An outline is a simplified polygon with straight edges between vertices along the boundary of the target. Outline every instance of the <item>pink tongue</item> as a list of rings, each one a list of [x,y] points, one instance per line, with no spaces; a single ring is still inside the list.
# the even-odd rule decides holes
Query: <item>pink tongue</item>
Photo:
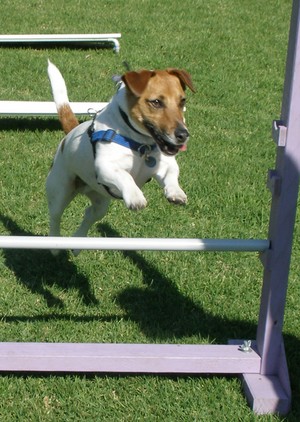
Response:
[[[185,144],[178,149],[181,151],[186,151],[187,149],[187,144]]]

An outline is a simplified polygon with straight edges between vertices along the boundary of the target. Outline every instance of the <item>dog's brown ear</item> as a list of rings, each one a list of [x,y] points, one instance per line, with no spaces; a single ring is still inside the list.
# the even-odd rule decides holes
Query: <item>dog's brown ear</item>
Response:
[[[147,85],[149,80],[154,74],[154,72],[146,70],[142,70],[138,72],[132,71],[126,72],[122,77],[123,81],[127,87],[136,97],[140,97],[145,89]]]
[[[167,69],[168,73],[169,73],[178,77],[185,90],[186,86],[194,93],[196,92],[195,87],[194,89],[193,83],[191,77],[187,71],[183,70],[176,69],[174,68],[169,68],[171,69]]]

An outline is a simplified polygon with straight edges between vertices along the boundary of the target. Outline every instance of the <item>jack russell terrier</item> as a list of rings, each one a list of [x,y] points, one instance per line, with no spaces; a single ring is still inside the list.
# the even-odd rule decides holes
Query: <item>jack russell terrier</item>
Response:
[[[193,93],[195,90],[190,76],[186,71],[173,68],[165,70],[154,70],[128,71],[122,76],[116,93],[106,107],[101,111],[96,113],[94,119],[80,124],[71,109],[64,79],[56,66],[48,61],[48,74],[60,122],[66,135],[61,142],[57,150],[52,167],[47,178],[46,187],[50,219],[50,236],[60,236],[60,220],[65,209],[78,193],[86,195],[92,204],[87,208],[82,222],[74,236],[79,237],[86,236],[91,225],[102,218],[106,213],[111,200],[115,198],[122,199],[129,210],[140,210],[147,206],[147,202],[141,190],[142,186],[154,177],[163,189],[165,197],[171,202],[177,204],[186,204],[187,196],[178,184],[179,170],[175,157],[178,152],[186,149],[189,133],[185,124],[184,115],[186,99],[185,91],[187,86]],[[76,256],[81,251],[73,251]],[[59,251],[51,251],[55,255]]]

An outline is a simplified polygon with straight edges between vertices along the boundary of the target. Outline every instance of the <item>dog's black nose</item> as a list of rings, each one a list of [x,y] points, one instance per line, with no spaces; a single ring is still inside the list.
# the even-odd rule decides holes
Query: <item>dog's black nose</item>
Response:
[[[175,131],[175,135],[176,139],[179,143],[183,143],[189,138],[189,134],[188,130],[184,127],[182,126],[178,126]]]

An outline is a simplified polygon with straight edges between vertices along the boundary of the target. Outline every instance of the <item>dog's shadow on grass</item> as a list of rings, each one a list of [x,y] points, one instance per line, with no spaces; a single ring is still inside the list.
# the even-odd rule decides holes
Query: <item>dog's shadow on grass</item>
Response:
[[[76,289],[84,304],[89,305],[96,305],[98,302],[90,287],[89,281],[84,275],[80,273],[76,267],[68,258],[68,254],[64,251],[54,258],[48,250],[29,250],[3,249],[5,264],[14,274],[19,283],[27,287],[32,293],[41,295],[45,300],[49,307],[56,307],[63,308],[64,304],[62,300],[51,292],[51,287],[56,286],[65,289]],[[25,231],[16,224],[11,218],[0,215],[0,219],[6,228],[12,235],[25,236],[33,236],[33,234]]]
[[[218,342],[225,342],[230,338],[255,338],[256,326],[250,322],[239,320],[231,320],[210,314],[190,298],[181,293],[174,282],[145,259],[142,254],[135,251],[123,251],[124,257],[132,262],[142,273],[144,285],[140,287],[130,286],[121,291],[116,298],[119,305],[126,313],[127,318],[137,323],[144,334],[152,341],[167,341],[171,339],[196,336]],[[102,236],[111,237],[121,237],[118,233],[107,224],[102,224],[97,227]],[[201,284],[201,272],[199,278],[199,287]]]
[[[138,323],[142,332],[152,341],[165,341],[171,338],[181,338],[195,335],[219,342],[226,341],[228,335],[234,338],[255,338],[255,325],[244,321],[235,321],[213,315],[203,310],[201,306],[181,293],[174,282],[160,271],[141,254],[135,251],[123,251],[124,259],[128,259],[142,272],[144,285],[140,287],[130,286],[121,290],[116,299],[118,304],[127,313],[125,318]],[[48,250],[29,250],[3,249],[5,264],[14,274],[17,280],[30,291],[43,297],[49,308],[64,308],[63,300],[51,292],[51,287],[57,286],[61,289],[76,289],[84,304],[89,305],[97,305],[98,301],[91,289],[89,281],[83,274],[79,272],[76,266],[68,257],[68,253],[64,251],[54,258]],[[33,234],[24,230],[14,221],[8,217],[0,215],[0,219],[11,235],[28,236],[33,236]],[[101,223],[98,227],[101,236],[116,237],[121,237],[110,225]]]

